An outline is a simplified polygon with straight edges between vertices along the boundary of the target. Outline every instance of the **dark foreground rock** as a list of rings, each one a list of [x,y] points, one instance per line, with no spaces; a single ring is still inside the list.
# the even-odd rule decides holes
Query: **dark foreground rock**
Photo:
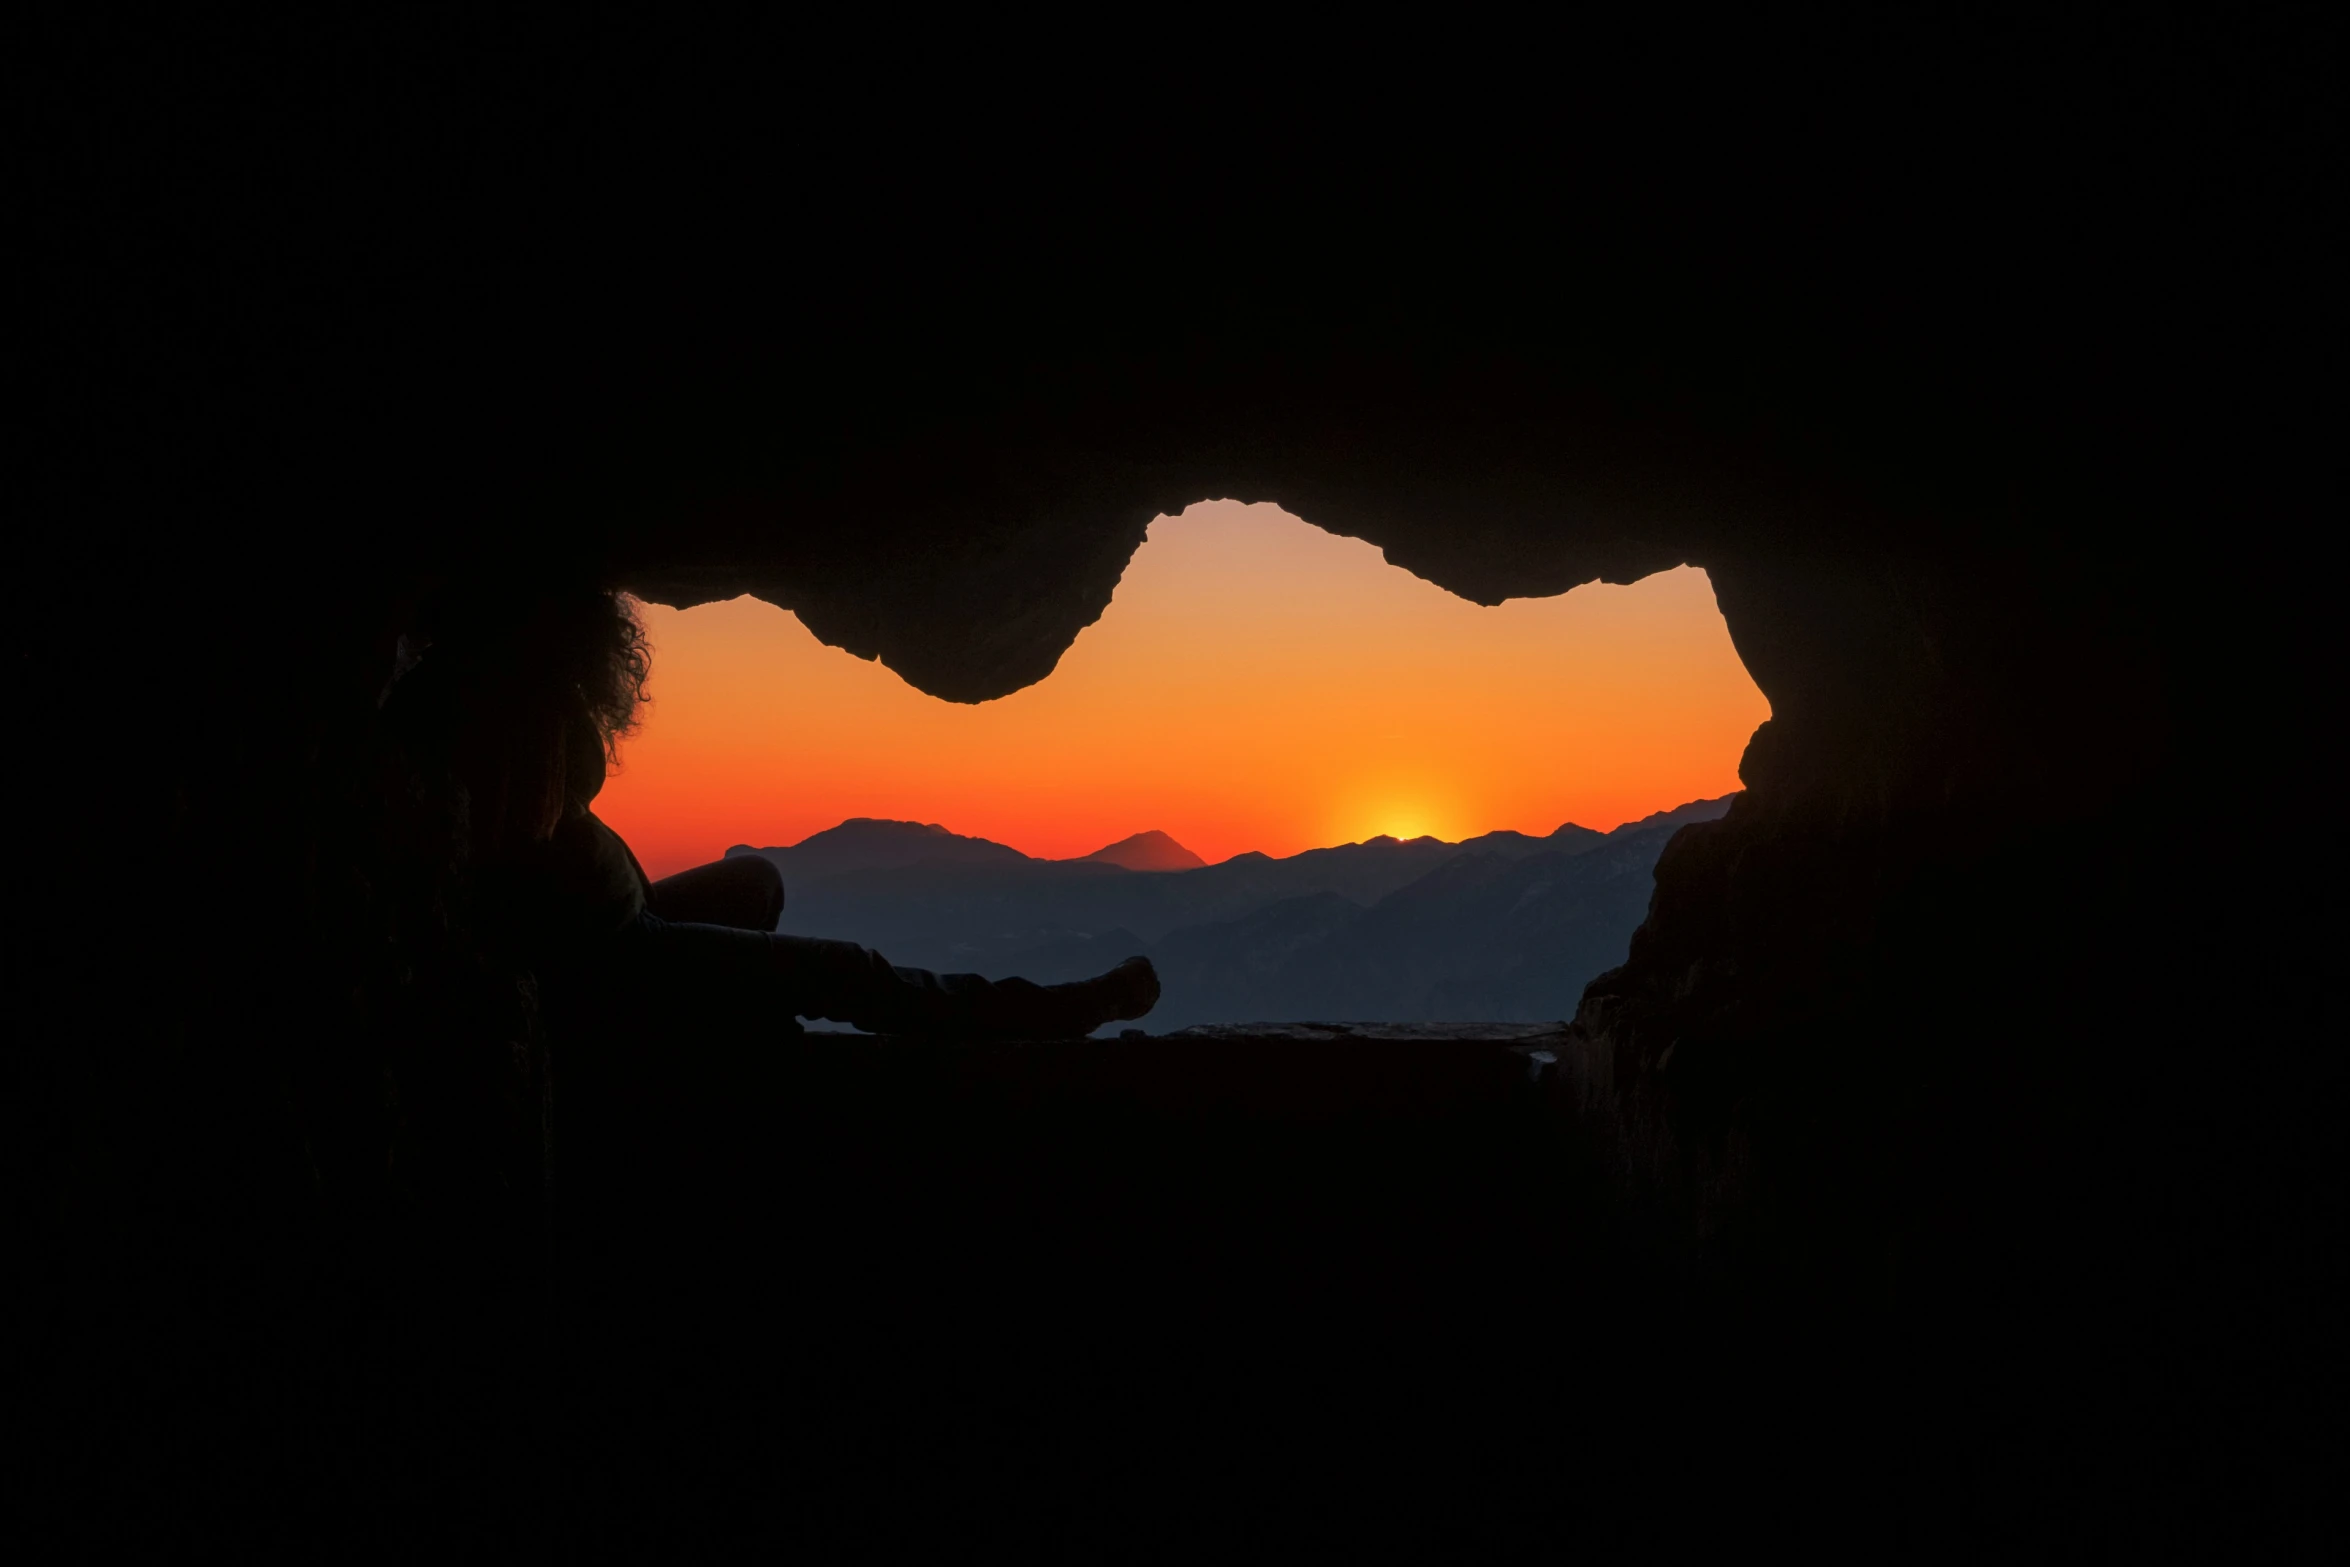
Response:
[[[1614,1227],[1549,1080],[1551,1029],[1298,1025],[1097,1041],[963,1046],[890,1039],[820,1039],[730,1072],[722,1104],[693,1070],[620,1104],[627,1155],[569,1171],[563,1514],[593,1548],[626,1556],[732,1546],[882,1556],[935,1553],[1177,1561],[1234,1554],[1454,1558],[1556,1539],[1689,1547],[1769,1519],[1809,1517],[1830,1540],[1865,1527],[1845,1493],[1856,1484],[1936,1509],[1971,1505],[1929,1456],[1867,1452],[1869,1389],[1762,1347],[1754,1323],[1723,1321]],[[1726,1449],[1700,1431],[1801,1425],[1810,1433],[1781,1455]],[[575,1102],[574,1146],[624,1146]],[[1672,1505],[1694,1483],[1708,1506]]]

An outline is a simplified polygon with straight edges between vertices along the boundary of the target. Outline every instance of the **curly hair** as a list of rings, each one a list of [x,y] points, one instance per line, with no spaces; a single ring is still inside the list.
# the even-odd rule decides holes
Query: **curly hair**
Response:
[[[607,760],[617,760],[619,742],[636,729],[641,705],[647,699],[651,664],[651,647],[633,602],[626,594],[597,593],[582,599],[579,606],[578,639],[572,647],[578,673],[574,684],[600,734]]]
[[[395,721],[422,755],[439,758],[468,792],[476,853],[495,852],[501,844],[542,837],[566,810],[583,806],[595,796],[622,740],[636,727],[650,676],[651,648],[632,601],[607,589],[534,587],[481,595],[446,606],[417,670],[395,688]]]

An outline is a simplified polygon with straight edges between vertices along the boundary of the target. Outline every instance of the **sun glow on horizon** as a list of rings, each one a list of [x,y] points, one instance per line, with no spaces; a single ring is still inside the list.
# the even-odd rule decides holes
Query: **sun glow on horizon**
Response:
[[[1371,828],[1360,835],[1343,841],[1361,841],[1377,837],[1389,837],[1403,842],[1430,835],[1451,842],[1474,834],[1457,830],[1449,834],[1437,828],[1435,815],[1424,809],[1412,807],[1391,809],[1374,813]]]
[[[1325,533],[1273,507],[1215,502],[1155,521],[1100,621],[1083,631],[1046,681],[974,707],[926,697],[880,665],[822,645],[789,613],[749,598],[682,611],[643,607],[655,654],[651,706],[597,807],[657,876],[717,857],[732,843],[789,844],[855,815],[935,822],[1048,858],[1076,857],[1145,829],[1161,829],[1213,864],[1250,849],[1277,855],[1380,836],[1458,839],[1505,827],[1541,836],[1570,820],[1599,828],[1737,788],[1736,762],[1769,707],[1735,656],[1703,571],[1680,567],[1628,587],[1588,586],[1555,598],[1478,607],[1387,564],[1375,546]]]

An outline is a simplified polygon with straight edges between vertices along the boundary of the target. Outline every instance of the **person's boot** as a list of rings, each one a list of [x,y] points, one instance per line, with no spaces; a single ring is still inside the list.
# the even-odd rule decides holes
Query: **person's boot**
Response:
[[[1142,1018],[1154,1008],[1161,997],[1162,987],[1154,965],[1148,957],[1139,955],[1128,958],[1104,974],[1082,983],[1106,1011],[1085,1033],[1108,1022]]]
[[[1150,958],[1135,955],[1102,974],[1083,981],[1037,987],[1020,997],[987,1031],[1003,1037],[1066,1038],[1086,1036],[1105,1023],[1142,1017],[1158,1003],[1162,987]]]

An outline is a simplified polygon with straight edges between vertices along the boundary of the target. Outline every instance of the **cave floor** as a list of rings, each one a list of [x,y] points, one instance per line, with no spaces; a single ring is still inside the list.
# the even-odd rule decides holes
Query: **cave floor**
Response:
[[[1659,1389],[1709,1382],[1730,1351],[1722,1335],[1693,1332],[1679,1287],[1613,1236],[1544,1076],[1553,1026],[1295,1026],[988,1045],[815,1034],[756,1087],[698,1101],[658,1152],[599,1181],[592,1222],[569,1242],[574,1405],[566,1424],[571,1509],[598,1540],[686,1538],[895,1554],[936,1545],[1148,1559],[1288,1540],[1312,1552],[1556,1531],[1559,1508],[1611,1506],[1625,1485],[1643,1485],[1682,1411]]]

